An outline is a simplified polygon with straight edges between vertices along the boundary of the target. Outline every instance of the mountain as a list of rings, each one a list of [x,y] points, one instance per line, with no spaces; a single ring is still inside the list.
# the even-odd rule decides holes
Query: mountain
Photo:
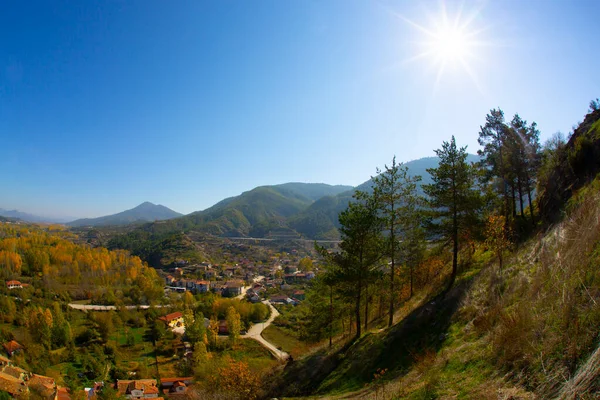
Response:
[[[325,196],[334,196],[354,189],[354,186],[342,185],[331,185],[320,183],[306,183],[292,182],[272,186],[275,188],[287,190],[294,192],[311,200],[316,201]]]
[[[368,192],[372,191],[373,183],[371,178],[354,189],[340,193],[335,196],[331,196],[323,197],[312,204],[306,209],[294,216],[288,221],[290,226],[305,237],[312,239],[337,239],[339,236],[338,228],[339,228],[338,216],[340,212],[344,210],[352,199],[352,194],[357,190]],[[418,175],[422,177],[418,190],[422,195],[421,185],[433,183],[427,169],[438,167],[439,157],[427,157],[408,162],[403,164],[408,168],[409,175],[413,176]],[[467,162],[477,162],[480,158],[476,155],[469,154],[467,158]]]
[[[299,212],[309,206],[314,201],[302,194],[310,194],[311,190],[299,190],[307,186],[292,186],[293,190],[284,184],[274,186],[262,186],[243,193],[238,196],[226,199],[207,209],[179,219],[172,222],[178,227],[183,229],[191,225],[194,229],[219,236],[266,236],[275,231],[283,231],[289,233],[285,222],[287,218]]]
[[[13,219],[17,219],[28,222],[36,222],[34,223],[42,222],[46,222],[53,223],[51,222],[63,223],[72,220],[68,218],[52,217],[41,216],[32,214],[16,210],[8,210],[0,208],[0,216]]]
[[[135,208],[111,215],[95,218],[79,219],[66,224],[72,227],[92,226],[123,225],[138,222],[147,222],[165,220],[179,217],[183,215],[168,208],[162,205],[158,205],[148,202],[144,202]]]

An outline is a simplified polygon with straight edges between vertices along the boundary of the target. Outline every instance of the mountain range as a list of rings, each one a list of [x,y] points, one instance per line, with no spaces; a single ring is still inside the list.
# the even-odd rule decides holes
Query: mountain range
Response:
[[[0,208],[0,216],[13,220],[19,220],[28,222],[41,223],[64,223],[68,221],[72,220],[72,218],[64,217],[51,217],[36,215],[24,212],[17,210],[9,210]]]
[[[356,187],[310,183],[290,183],[258,187],[234,197],[227,198],[207,209],[195,212],[182,217],[143,225],[136,229],[144,232],[145,237],[149,235],[160,236],[176,232],[185,232],[194,231],[224,237],[291,238],[322,239],[339,239],[338,214],[346,208],[355,190],[370,191],[373,182],[369,180]],[[439,161],[438,157],[428,157],[405,163],[411,175],[422,175],[421,184],[431,183],[431,179],[426,169],[437,167]],[[477,161],[478,157],[474,155],[469,155],[468,161]],[[140,235],[134,231],[132,235]]]
[[[183,214],[174,211],[162,205],[158,205],[148,202],[144,202],[136,207],[116,214],[95,218],[88,218],[80,219],[67,223],[67,225],[73,227],[96,226],[119,225],[124,225],[133,223],[158,221],[165,220],[182,216]]]

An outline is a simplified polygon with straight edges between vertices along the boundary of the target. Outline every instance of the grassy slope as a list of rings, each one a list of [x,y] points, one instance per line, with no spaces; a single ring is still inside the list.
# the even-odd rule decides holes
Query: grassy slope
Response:
[[[283,376],[309,378],[311,383],[298,383],[283,394],[290,396],[312,393],[314,398],[435,399],[439,398],[482,399],[511,398],[520,399],[557,397],[591,399],[600,388],[600,368],[590,357],[598,345],[600,320],[600,210],[600,177],[591,184],[583,188],[569,201],[567,217],[562,223],[524,244],[509,257],[502,272],[493,264],[467,271],[454,289],[443,299],[435,299],[417,307],[404,319],[389,330],[368,333],[348,349],[332,355],[323,354],[298,361],[284,371]],[[567,382],[580,382],[581,372],[588,373],[584,383],[573,389]],[[378,369],[386,369],[383,379],[375,379],[374,375]],[[479,257],[483,261],[490,256],[487,252]]]
[[[598,345],[600,318],[600,272],[597,267],[600,262],[600,178],[591,185],[586,187],[573,197],[569,205],[568,218],[547,233],[531,240],[514,254],[501,273],[494,264],[482,270],[465,290],[459,307],[446,319],[439,309],[435,318],[420,327],[412,326],[413,335],[398,335],[414,314],[410,316],[387,333],[366,335],[345,354],[346,359],[327,377],[316,391],[326,398],[434,399],[441,398],[475,399],[518,398],[554,398],[560,396],[592,399],[600,388],[598,365],[586,362]],[[588,372],[587,386],[581,385],[574,389],[564,384],[577,380],[578,371]],[[373,374],[377,368],[388,368],[384,379],[374,382]],[[426,339],[440,333],[439,343]],[[357,389],[366,384],[367,388],[350,393],[344,391]]]

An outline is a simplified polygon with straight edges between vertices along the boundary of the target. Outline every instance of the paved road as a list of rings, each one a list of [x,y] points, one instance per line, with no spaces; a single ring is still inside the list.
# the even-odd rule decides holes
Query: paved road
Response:
[[[289,354],[279,349],[273,344],[262,337],[263,330],[267,328],[279,314],[275,307],[267,300],[263,301],[263,303],[269,306],[271,310],[271,315],[265,322],[254,324],[246,334],[239,337],[253,339],[259,342],[266,348],[278,359],[284,361],[289,358]]]
[[[89,305],[69,303],[68,306],[74,309],[88,311],[107,311],[116,310],[117,308],[116,306],[96,305]],[[152,306],[146,305],[130,305],[124,307],[127,309],[148,309]],[[161,305],[157,305],[153,307],[159,308],[164,307]]]

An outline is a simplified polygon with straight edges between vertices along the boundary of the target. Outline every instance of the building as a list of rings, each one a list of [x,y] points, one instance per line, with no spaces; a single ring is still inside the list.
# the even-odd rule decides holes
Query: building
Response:
[[[11,357],[15,354],[19,353],[23,350],[23,346],[14,340],[9,341],[3,344],[3,347],[6,353],[9,357]]]
[[[161,386],[163,390],[164,394],[182,394],[186,393],[188,386],[193,383],[193,377],[178,377],[176,378],[165,378],[161,379]]]
[[[301,301],[305,300],[305,292],[302,290],[297,290],[293,292],[293,296],[292,297],[297,300],[301,300]]]
[[[15,280],[11,280],[6,282],[6,285],[9,290],[12,289],[22,289],[23,287],[22,283],[19,281]]]
[[[158,318],[160,320],[164,322],[171,328],[179,327],[184,325],[184,320],[182,312],[174,312]]]
[[[243,282],[238,280],[233,280],[235,281],[229,281],[225,283],[223,296],[224,295],[225,296],[234,297],[239,295],[242,294]]]
[[[194,291],[197,293],[205,293],[209,291],[210,289],[210,282],[205,280],[197,280],[195,281],[194,282]]]
[[[137,399],[158,398],[159,390],[155,379],[141,379],[139,380],[116,380],[115,388],[120,395],[130,399]]]

